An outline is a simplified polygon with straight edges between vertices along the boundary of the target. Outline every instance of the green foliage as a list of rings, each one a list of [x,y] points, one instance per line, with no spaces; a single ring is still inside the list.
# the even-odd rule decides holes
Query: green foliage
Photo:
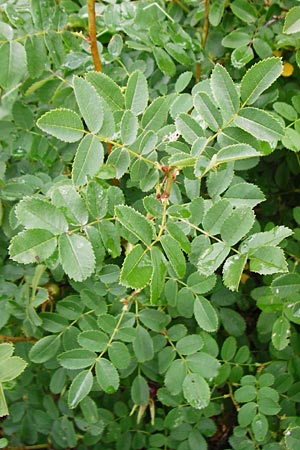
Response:
[[[88,34],[91,24],[85,0],[0,1],[0,78],[1,96],[0,119],[0,217],[1,223],[0,314],[0,416],[5,416],[0,448],[50,447],[56,449],[151,449],[208,450],[219,441],[225,449],[298,450],[300,433],[299,412],[300,237],[299,176],[299,113],[300,19],[298,1],[222,1],[96,2],[96,36],[103,71],[95,71]]]

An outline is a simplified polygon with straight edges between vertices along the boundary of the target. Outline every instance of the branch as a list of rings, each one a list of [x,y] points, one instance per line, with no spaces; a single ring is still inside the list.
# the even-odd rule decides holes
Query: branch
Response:
[[[18,337],[11,336],[13,337],[0,334],[0,341],[7,342],[36,342],[37,340],[36,338],[24,336],[16,336]]]
[[[98,51],[96,35],[96,23],[95,4],[95,0],[87,0],[88,16],[88,21],[89,37],[90,47],[94,65],[94,67],[97,72],[101,72],[102,71],[102,67]]]
[[[205,0],[205,8],[204,21],[202,34],[202,38],[201,43],[204,50],[208,34],[209,24],[209,0]]]

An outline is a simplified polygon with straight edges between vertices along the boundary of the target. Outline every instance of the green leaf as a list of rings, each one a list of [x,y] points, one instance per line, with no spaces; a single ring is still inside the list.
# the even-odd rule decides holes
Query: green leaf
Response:
[[[260,61],[252,66],[246,73],[243,78],[241,82],[241,98],[244,103],[250,105],[254,103],[263,92],[271,86],[282,73],[283,66],[280,58],[272,57],[265,60]]]
[[[272,332],[272,342],[275,348],[280,351],[287,347],[289,343],[290,333],[290,322],[284,317],[281,317],[277,318],[273,325]]]
[[[158,140],[158,136],[151,130],[150,130],[145,133],[144,133],[140,143],[139,152],[140,154],[145,155],[149,154],[154,149],[156,145]]]
[[[254,54],[252,48],[249,46],[243,46],[236,48],[231,54],[231,62],[233,66],[237,69],[241,69],[242,68],[247,64],[254,58]]]
[[[230,7],[232,11],[238,18],[247,23],[251,23],[256,21],[257,20],[255,8],[246,0],[234,0],[230,5]]]
[[[293,425],[286,430],[284,439],[287,450],[297,450],[299,445],[300,433],[300,427],[298,426],[294,427]]]
[[[265,200],[265,197],[261,190],[257,186],[253,184],[244,182],[240,183],[238,182],[230,187],[225,193],[223,198],[229,200],[233,207],[238,207],[243,205],[247,205],[253,208],[259,203]]]
[[[254,108],[245,108],[239,112],[239,114],[234,120],[234,124],[243,130],[248,132],[260,140],[265,141],[272,143],[276,142],[284,136],[284,130],[280,122],[268,112]]]
[[[247,46],[251,41],[251,35],[245,32],[238,30],[233,30],[233,31],[226,35],[222,40],[222,44],[224,47],[231,48],[238,48],[243,46]]]
[[[147,245],[150,245],[154,237],[154,229],[152,223],[147,219],[140,213],[132,208],[124,205],[120,205],[115,207],[115,213],[118,221],[128,230],[136,236],[136,237]]]
[[[246,324],[244,318],[237,312],[229,308],[224,308],[224,307],[220,309],[220,318],[225,329],[230,335],[238,337],[244,334],[246,328]]]
[[[50,192],[51,199],[53,204],[62,210],[70,223],[74,225],[85,225],[88,220],[88,212],[85,203],[83,199],[72,184],[70,180],[64,181],[55,186]]]
[[[75,348],[76,349],[69,350],[65,352],[60,354],[57,358],[62,367],[69,369],[82,369],[92,365],[95,361],[96,357],[96,354],[90,350]]]
[[[165,46],[166,49],[170,56],[178,62],[183,65],[187,67],[191,67],[193,63],[193,59],[191,56],[192,54],[187,53],[186,49],[181,45],[177,43],[167,42]],[[168,75],[171,76],[173,75]]]
[[[193,76],[193,73],[189,71],[187,71],[180,74],[175,83],[175,90],[177,94],[181,93],[187,87],[191,80]]]
[[[229,201],[224,199],[218,201],[208,209],[203,219],[203,226],[204,230],[208,232],[209,234],[214,235],[219,234],[222,226],[226,218],[229,217],[233,209]]]
[[[123,175],[124,175],[130,164],[130,158],[129,154],[127,150],[121,147],[115,147],[109,155],[107,159],[106,164],[109,166],[114,166],[114,167],[116,171],[116,177],[117,179],[121,179]]]
[[[23,76],[26,70],[26,54],[23,45],[13,39],[12,41],[8,41],[1,45],[0,50],[0,64],[1,68],[0,75],[0,86],[4,89],[9,89],[15,87],[19,83]]]
[[[293,234],[292,230],[284,226],[277,226],[271,230],[263,232],[256,233],[252,235],[243,241],[240,247],[240,251],[244,253],[248,252],[263,246],[276,246],[284,239]]]
[[[32,362],[37,363],[43,363],[49,360],[55,356],[60,347],[60,337],[55,335],[50,335],[42,338],[35,343],[29,352],[29,357]]]
[[[128,80],[125,95],[125,103],[126,109],[130,110],[134,114],[137,116],[145,111],[146,106],[147,108],[149,94],[148,93],[148,87],[146,78],[144,74],[139,70],[137,70],[131,74]]]
[[[134,380],[131,387],[131,396],[132,400],[135,405],[147,405],[149,402],[149,387],[147,382],[143,376],[139,375],[137,375]]]
[[[100,352],[104,350],[106,350],[109,340],[108,335],[98,330],[87,330],[80,333],[77,338],[78,343],[84,348],[95,352]]]
[[[253,402],[248,402],[241,407],[238,413],[238,422],[240,426],[245,427],[249,425],[251,425],[250,424],[254,418],[257,412],[257,404]]]
[[[234,145],[230,145],[223,148],[217,152],[216,157],[216,164],[221,163],[234,161],[243,160],[249,158],[260,156],[260,153],[255,150],[254,148],[247,144],[236,144]]]
[[[187,143],[192,144],[200,137],[203,136],[203,130],[197,121],[192,117],[188,114],[184,113],[180,113],[176,118],[175,120],[176,128],[178,131],[180,133]]]
[[[143,115],[141,125],[145,132],[146,131],[151,130],[156,132],[160,130],[165,123],[167,119],[170,105],[174,100],[175,97],[172,94],[164,98],[160,97],[156,98],[146,109]]]
[[[103,106],[101,100],[98,95],[95,88],[88,82],[82,78],[75,76],[73,78],[73,86],[76,99],[79,109],[84,120],[88,128],[91,132],[96,133],[100,130],[103,123]]]
[[[159,68],[164,75],[171,77],[175,75],[176,71],[176,67],[172,59],[165,50],[159,47],[154,47],[153,50],[153,55]]]
[[[286,14],[283,28],[283,32],[287,34],[292,34],[300,32],[300,6],[294,6]]]
[[[166,373],[165,378],[165,385],[170,393],[173,395],[176,395],[182,392],[182,385],[187,373],[186,365],[185,361],[177,359],[171,363]]]
[[[237,291],[238,289],[242,274],[246,264],[248,256],[246,253],[241,255],[234,255],[228,258],[225,262],[223,268],[223,281],[225,286],[229,289],[233,291]]]
[[[163,254],[157,246],[153,246],[150,251],[153,270],[152,273],[150,285],[150,295],[151,303],[156,304],[160,297],[160,295],[164,287],[164,282],[167,269],[166,266],[166,260]]]
[[[210,380],[218,375],[220,367],[220,364],[216,358],[209,354],[204,351],[200,351],[193,354],[187,356],[186,360],[190,371],[195,372],[205,378]]]
[[[0,346],[0,361],[3,361],[7,359],[11,356],[12,356],[14,351],[14,347],[12,343],[1,343]]]
[[[237,341],[235,337],[233,336],[228,336],[224,341],[221,350],[221,358],[226,361],[231,361],[234,357],[236,353],[237,349]]]
[[[104,152],[102,143],[98,140],[96,136],[88,134],[83,138],[78,147],[74,160],[72,170],[72,177],[74,185],[78,187],[87,183],[88,177],[92,177],[97,174],[101,167],[103,163]]]
[[[239,108],[239,97],[237,89],[232,79],[227,71],[224,67],[218,64],[213,69],[210,81],[211,89],[216,103],[220,109],[221,114],[225,123],[229,120],[238,112]]]
[[[27,363],[21,358],[17,356],[12,356],[8,358],[0,361],[0,383],[5,382],[7,382],[13,380],[19,376],[25,369],[27,365]]]
[[[288,297],[295,292],[296,292],[300,291],[300,275],[297,273],[291,273],[276,277],[271,284],[271,289],[273,293],[274,294],[278,295],[283,298],[287,298]]]
[[[120,88],[110,77],[105,74],[101,72],[97,72],[91,71],[86,74],[86,79],[96,90],[100,98],[105,100],[105,101],[111,109],[113,111],[122,110],[124,106],[124,98],[122,92]],[[105,104],[103,104],[104,109],[105,111]]]
[[[90,370],[86,370],[77,374],[73,380],[70,387],[68,394],[68,404],[69,408],[73,409],[88,395],[92,388],[93,382],[93,376]]]
[[[273,105],[274,110],[283,117],[290,121],[296,121],[298,117],[297,111],[293,108],[293,106],[288,103],[284,102],[278,102],[280,101],[276,102]]]
[[[97,381],[102,390],[108,394],[114,394],[118,389],[120,381],[118,372],[114,366],[110,361],[105,358],[99,358],[96,363],[96,375]]]
[[[227,256],[230,251],[230,248],[226,243],[217,243],[213,244],[206,250],[201,254],[197,264],[197,268],[200,273],[206,276],[209,276],[213,274],[223,262]]]
[[[61,211],[53,205],[47,202],[37,198],[29,198],[27,197],[18,204],[15,210],[15,213],[19,221],[28,229],[37,229],[35,228],[46,230],[54,234],[60,234],[68,230],[68,224],[65,217]]]
[[[126,369],[129,365],[131,361],[131,356],[129,352],[128,347],[122,342],[112,342],[110,346],[108,348],[108,355],[110,360],[114,366],[118,369]]]
[[[231,183],[234,175],[234,163],[230,163],[226,163],[219,167],[218,166],[218,170],[211,170],[208,175],[206,182],[208,193],[211,198],[216,197],[224,192],[228,187]]]
[[[210,302],[206,299],[201,296],[196,298],[194,304],[194,312],[195,318],[200,328],[208,332],[215,332],[218,328],[218,317],[214,308]]]
[[[186,376],[183,382],[183,393],[185,398],[190,405],[194,408],[200,410],[205,408],[208,406],[210,399],[210,391],[209,387],[207,383],[203,377],[196,373],[190,373],[186,375]]]
[[[170,234],[180,245],[183,251],[187,252],[185,253],[190,253],[191,249],[191,244],[183,230],[181,229],[179,225],[169,220],[167,223],[166,228],[167,230]]]
[[[34,35],[26,37],[25,46],[27,65],[27,69],[29,74],[32,79],[40,77],[43,73],[45,69],[45,65],[47,64],[47,50],[45,45],[44,36],[42,35]]]
[[[64,270],[68,276],[76,281],[82,281],[89,277],[93,272],[95,268],[95,256],[91,244],[85,237],[75,234],[64,234],[60,236],[58,244],[59,246],[59,255],[60,261]]]
[[[193,97],[195,109],[202,120],[204,120],[213,131],[217,131],[218,129],[222,127],[223,121],[221,115],[219,111],[206,93],[202,92],[198,92],[194,98]]]
[[[186,269],[186,265],[185,258],[178,243],[174,238],[169,235],[165,235],[161,237],[160,241],[172,268],[173,268],[179,278],[181,278],[184,276]]]
[[[53,254],[56,248],[57,244],[57,239],[53,234],[46,230],[34,229],[30,230],[27,230],[20,233],[13,238],[9,247],[10,256],[13,260],[23,264],[35,263],[41,261],[43,261],[49,257]]]
[[[190,335],[184,337],[177,341],[176,346],[177,351],[182,355],[191,355],[195,353],[199,350],[201,350],[204,345],[203,339],[198,335],[194,334],[190,334]]]
[[[150,258],[143,249],[141,245],[137,244],[127,255],[124,261],[121,272],[120,281],[123,285],[137,289],[140,289],[146,286],[150,279],[152,275],[153,269]]]
[[[221,238],[230,246],[234,245],[238,242],[249,232],[253,225],[255,218],[254,212],[250,207],[246,206],[236,207],[232,212],[225,220],[222,225],[221,230]]]
[[[251,385],[246,385],[237,389],[234,394],[234,397],[238,403],[246,403],[251,402],[251,401],[256,399],[257,391],[255,386]]]
[[[143,327],[139,325],[137,325],[136,330],[136,336],[133,342],[133,346],[134,352],[138,362],[142,363],[143,362],[152,360],[154,353],[153,341],[148,331]]]
[[[132,111],[128,110],[126,110],[122,118],[121,125],[121,137],[122,141],[125,145],[129,145],[133,143],[135,140],[137,135],[138,127],[138,120],[136,116]]]
[[[84,131],[83,125],[81,120],[77,113],[69,109],[65,108],[58,109],[54,109],[46,113],[38,119],[37,124],[40,129],[63,141],[72,143],[77,141],[82,138]]]
[[[253,252],[249,255],[250,261],[250,271],[257,272],[263,275],[272,274],[282,272],[287,272],[288,268],[284,253],[282,249],[275,247],[268,246],[264,246],[259,248]]]
[[[45,42],[54,65],[57,68],[63,64],[65,60],[66,56],[65,48],[63,42],[61,34],[51,29],[48,29],[46,34],[44,36]]]
[[[269,427],[267,418],[263,414],[259,413],[253,419],[251,423],[251,428],[255,438],[258,442],[264,441],[265,438],[267,434]]]
[[[221,21],[223,16],[225,6],[225,2],[222,0],[220,1],[214,1],[211,5],[209,9],[209,20],[210,24],[214,27],[217,27]]]

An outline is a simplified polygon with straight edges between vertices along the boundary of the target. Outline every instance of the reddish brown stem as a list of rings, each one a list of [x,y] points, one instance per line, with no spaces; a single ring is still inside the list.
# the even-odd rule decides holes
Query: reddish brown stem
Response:
[[[101,60],[100,59],[97,45],[96,30],[96,23],[95,4],[95,0],[87,0],[88,16],[88,23],[89,37],[90,47],[94,65],[94,67],[97,72],[101,72],[102,70]]]
[[[16,336],[18,337],[12,336],[8,336],[0,334],[0,341],[7,342],[36,342],[37,340],[36,338],[23,336]]]
[[[209,0],[205,0],[205,7],[204,22],[203,27],[201,45],[202,43],[202,48],[204,49],[206,42],[208,34],[209,26]]]

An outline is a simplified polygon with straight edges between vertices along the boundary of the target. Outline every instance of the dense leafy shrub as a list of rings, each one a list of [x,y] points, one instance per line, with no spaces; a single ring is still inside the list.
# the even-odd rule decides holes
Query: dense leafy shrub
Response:
[[[0,448],[107,449],[176,449],[181,450],[230,449],[297,450],[300,436],[299,404],[300,400],[300,275],[299,271],[300,209],[298,205],[300,132],[299,122],[300,8],[297,1],[205,0],[99,2],[79,0],[2,0],[0,30],[1,144],[1,275],[0,413],[4,418]]]

